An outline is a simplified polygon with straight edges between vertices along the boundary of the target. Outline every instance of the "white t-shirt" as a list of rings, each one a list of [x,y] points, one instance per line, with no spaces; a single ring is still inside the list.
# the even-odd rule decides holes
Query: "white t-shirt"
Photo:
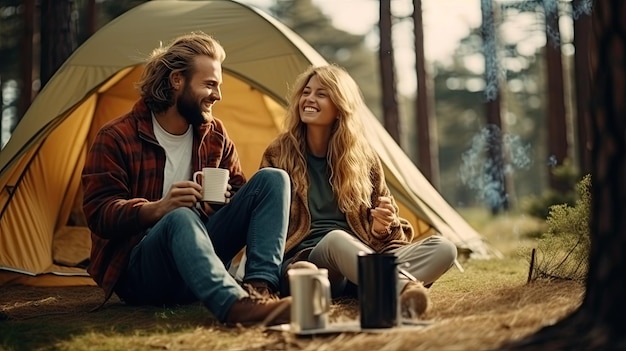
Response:
[[[172,184],[177,181],[186,180],[191,180],[191,160],[193,140],[192,126],[190,125],[186,132],[181,135],[174,135],[169,133],[161,127],[152,113],[153,128],[155,136],[159,144],[164,148],[166,155],[166,160],[164,172],[164,180],[162,198],[168,193]]]

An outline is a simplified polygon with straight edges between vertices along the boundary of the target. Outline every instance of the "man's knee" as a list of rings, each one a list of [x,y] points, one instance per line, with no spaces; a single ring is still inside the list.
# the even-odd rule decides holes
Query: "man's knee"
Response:
[[[177,236],[181,233],[193,233],[197,231],[196,229],[200,230],[204,229],[204,225],[195,209],[184,207],[179,207],[169,212],[161,218],[160,222],[161,232],[170,233],[178,233]]]
[[[161,221],[165,221],[169,223],[176,224],[182,224],[187,223],[198,220],[199,218],[197,214],[196,210],[186,207],[179,207],[169,212],[162,217]]]
[[[289,175],[282,169],[266,167],[259,170],[254,174],[253,178],[261,179],[267,182],[271,183],[276,186],[282,186],[289,185]]]

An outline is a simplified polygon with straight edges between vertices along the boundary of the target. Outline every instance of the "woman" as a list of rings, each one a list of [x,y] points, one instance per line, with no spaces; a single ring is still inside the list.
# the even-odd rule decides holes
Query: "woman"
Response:
[[[328,268],[333,297],[343,292],[347,282],[358,284],[357,258],[358,252],[393,252],[401,263],[408,263],[408,271],[420,281],[412,281],[401,275],[399,279],[403,315],[411,317],[424,313],[428,307],[429,301],[426,288],[450,268],[456,258],[456,246],[440,236],[435,236],[413,243],[413,228],[409,222],[398,216],[398,208],[386,184],[380,159],[365,139],[360,114],[366,109],[361,93],[354,81],[345,70],[335,65],[311,67],[298,77],[292,91],[286,119],[287,130],[278,136],[264,152],[260,167],[275,167],[285,170],[291,176],[292,192],[289,226],[286,243],[284,267],[294,261],[307,260],[322,268]]]

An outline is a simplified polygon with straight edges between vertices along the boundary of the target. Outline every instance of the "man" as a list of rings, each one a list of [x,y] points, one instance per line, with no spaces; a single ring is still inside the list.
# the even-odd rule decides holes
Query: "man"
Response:
[[[257,172],[247,183],[242,171],[237,152],[221,121],[211,116],[212,105],[221,99],[222,63],[225,58],[224,48],[212,37],[199,31],[176,38],[170,46],[157,48],[153,51],[137,84],[141,97],[129,113],[104,125],[97,134],[83,170],[84,208],[92,234],[91,262],[87,271],[105,291],[107,301],[113,292],[128,304],[179,304],[200,300],[219,320],[228,324],[281,323],[288,321],[291,303],[290,298],[280,299],[276,296],[287,228],[290,194],[289,178],[284,171],[273,169]],[[202,186],[190,180],[192,173],[205,167],[220,167],[231,171],[225,205],[211,207],[208,203],[200,202]],[[246,272],[241,286],[228,274],[226,266],[245,245],[247,254]]]

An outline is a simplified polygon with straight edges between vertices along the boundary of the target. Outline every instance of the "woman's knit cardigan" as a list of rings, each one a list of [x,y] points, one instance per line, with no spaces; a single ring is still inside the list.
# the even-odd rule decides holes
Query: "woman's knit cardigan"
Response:
[[[405,219],[398,216],[396,222],[392,223],[390,232],[382,235],[372,233],[371,227],[372,221],[369,208],[362,206],[358,210],[345,213],[347,222],[355,235],[368,246],[377,252],[387,251],[411,243],[414,233],[412,225]],[[291,179],[292,189],[289,222],[285,252],[288,252],[304,240],[310,231],[311,223],[311,217],[308,207],[308,177],[303,179]],[[370,175],[373,186],[371,196],[372,203],[377,205],[379,196],[387,196],[391,197],[393,205],[398,213],[398,207],[390,193],[385,181],[383,169],[378,156],[371,158],[369,166],[371,170]],[[260,167],[273,167],[277,168],[280,149],[279,140],[274,140],[264,152]],[[294,182],[307,182],[303,192],[294,193]]]

